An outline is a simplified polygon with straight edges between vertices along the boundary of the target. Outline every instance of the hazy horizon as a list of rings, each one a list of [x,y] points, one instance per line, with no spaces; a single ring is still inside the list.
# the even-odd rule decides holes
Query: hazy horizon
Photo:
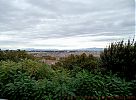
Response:
[[[68,49],[91,48],[103,48],[107,46],[112,42],[116,42],[117,41],[130,39],[134,38],[135,34],[135,27],[136,29],[135,22],[135,0],[0,0],[0,48],[9,49],[35,48],[36,49],[61,49],[59,50]]]

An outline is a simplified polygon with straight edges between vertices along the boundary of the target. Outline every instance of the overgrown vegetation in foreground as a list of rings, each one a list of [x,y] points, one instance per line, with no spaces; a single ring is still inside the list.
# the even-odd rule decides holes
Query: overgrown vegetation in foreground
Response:
[[[76,96],[80,97],[85,96],[134,96],[136,93],[136,74],[135,70],[136,66],[136,43],[128,41],[128,44],[124,44],[123,42],[113,44],[112,43],[110,47],[105,49],[100,58],[93,57],[93,55],[88,56],[84,54],[78,56],[76,55],[72,55],[68,57],[61,60],[56,65],[52,66],[47,65],[43,63],[37,61],[28,57],[27,53],[24,58],[21,58],[21,60],[12,60],[13,55],[11,58],[9,57],[12,55],[6,54],[8,55],[4,54],[10,59],[1,59],[0,64],[0,98],[6,98],[10,100],[32,100],[30,99],[39,100],[50,100],[63,99],[67,97]],[[131,75],[127,75],[128,71],[132,71]],[[20,59],[20,57],[16,56],[13,57],[16,58]]]

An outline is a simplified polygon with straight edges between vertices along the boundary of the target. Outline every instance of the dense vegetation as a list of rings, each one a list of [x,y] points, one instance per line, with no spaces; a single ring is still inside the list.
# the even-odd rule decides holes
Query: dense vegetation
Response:
[[[69,57],[60,59],[60,61],[54,65],[50,66],[44,63],[42,63],[36,60],[30,55],[30,59],[28,54],[24,51],[13,51],[9,52],[0,50],[0,98],[6,98],[10,100],[32,100],[30,99],[39,100],[48,100],[65,99],[69,99],[73,96],[77,96],[77,99],[84,100],[82,97],[89,96],[94,96],[98,97],[103,96],[134,96],[136,93],[136,79],[135,75],[136,75],[135,69],[136,61],[136,43],[128,41],[127,45],[122,42],[112,44],[107,48],[103,52],[99,58],[97,58],[90,54],[90,55],[83,54],[81,55],[70,55]],[[128,71],[131,71],[133,73],[131,75],[127,74]],[[22,57],[23,54],[26,57]],[[125,67],[126,70],[122,69]]]
[[[99,65],[99,58],[94,57],[92,54],[89,54],[88,56],[84,53],[80,55],[75,55],[71,54],[71,55],[65,58],[61,58],[59,62],[55,64],[55,66],[53,67],[60,68],[60,67],[70,70],[76,70],[74,69],[78,70],[77,69],[83,70],[82,69],[90,70],[89,71],[97,69],[97,68]]]
[[[0,61],[3,60],[3,61],[10,60],[16,62],[20,61],[24,59],[33,59],[34,61],[34,57],[32,55],[28,54],[27,53],[25,50],[18,50],[20,49],[16,50],[1,50],[0,48]]]
[[[120,76],[125,77],[128,79],[136,79],[136,42],[128,40],[127,44],[126,42],[125,44],[123,41],[115,43],[112,43],[109,47],[104,49],[104,52],[99,56],[101,56],[102,66],[106,68],[108,70],[112,70],[112,72],[120,74]]]

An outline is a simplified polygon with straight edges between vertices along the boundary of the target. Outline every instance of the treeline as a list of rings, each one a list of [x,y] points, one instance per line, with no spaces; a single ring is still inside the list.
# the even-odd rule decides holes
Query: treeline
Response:
[[[72,54],[70,56],[62,58],[60,58],[59,62],[58,62],[54,65],[51,66],[54,68],[62,68],[60,67],[70,70],[78,70],[76,69],[80,70],[84,70],[83,69],[90,71],[97,69],[100,63],[99,61],[100,59],[96,57],[95,57],[91,54],[88,55],[88,56],[84,53],[80,55],[76,55]]]
[[[25,59],[34,59],[34,56],[33,56],[29,54],[26,54],[28,53],[24,50],[18,50],[20,49],[16,50],[1,50],[0,48],[0,61],[4,61],[9,60],[17,62],[22,60]]]
[[[136,43],[133,39],[133,41],[128,40],[127,44],[126,42],[125,44],[124,41],[119,42],[115,43],[111,43],[111,45],[107,48],[105,48],[103,54],[102,52],[100,56],[102,64],[101,65],[108,70],[112,70],[112,72],[117,73],[121,76],[131,80],[132,79],[136,79]]]
[[[78,100],[78,99],[82,100],[86,100],[85,98],[86,96],[90,97],[97,97],[93,99],[102,99],[101,96],[105,96],[104,99],[108,99],[107,96],[110,96],[110,98],[114,99],[113,96],[136,96],[136,69],[135,71],[136,65],[136,42],[129,40],[126,44],[122,41],[117,43],[113,43],[101,53],[100,58],[95,57],[92,55],[80,54],[82,55],[71,55],[65,58],[60,59],[60,61],[54,65],[50,66],[46,64],[30,59],[26,59],[20,60],[16,62],[16,60],[8,59],[8,61],[4,59],[0,61],[0,98],[5,98],[11,100],[32,100],[30,99],[39,100],[66,100],[71,100],[73,96]],[[90,100],[90,98],[87,99]],[[23,57],[26,58],[28,57]]]
[[[68,69],[68,70],[72,70],[78,67],[80,69],[85,69],[89,71],[91,71],[95,69],[100,70],[105,72],[108,71],[112,71],[115,75],[117,72],[119,77],[126,78],[128,80],[136,79],[136,43],[133,39],[133,41],[128,40],[128,41],[126,44],[124,41],[113,43],[110,44],[108,48],[105,48],[103,52],[100,54],[100,58],[96,57],[95,57],[91,54],[88,55],[88,56],[84,53],[80,55],[75,55],[71,54],[71,55],[65,58],[63,58],[57,63],[52,67],[55,67],[55,65],[58,69],[58,67],[62,67]]]

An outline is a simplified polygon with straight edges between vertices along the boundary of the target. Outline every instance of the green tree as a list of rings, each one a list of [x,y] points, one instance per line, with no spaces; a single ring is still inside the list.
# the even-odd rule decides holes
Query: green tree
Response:
[[[133,39],[133,41],[128,40],[127,44],[126,42],[125,44],[124,41],[114,43],[110,43],[112,44],[107,48],[105,48],[103,53],[101,53],[100,57],[102,62],[102,66],[106,68],[107,70],[111,70],[116,73],[117,73],[121,74],[119,75],[123,77],[125,76],[128,79],[136,79],[136,43]]]

